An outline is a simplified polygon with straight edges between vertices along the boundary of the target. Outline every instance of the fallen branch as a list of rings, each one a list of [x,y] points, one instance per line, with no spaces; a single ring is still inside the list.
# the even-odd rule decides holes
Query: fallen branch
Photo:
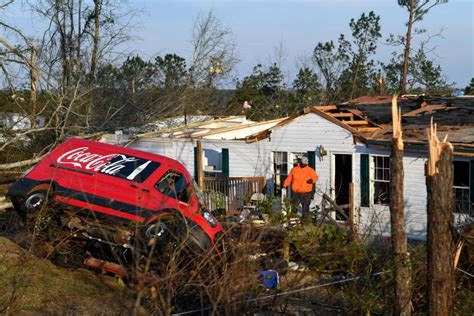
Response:
[[[0,206],[0,211],[2,210],[6,210],[5,209],[13,207],[12,203],[10,202],[6,202],[8,203],[1,203]]]
[[[7,170],[11,169],[24,167],[29,166],[38,162],[45,156],[46,156],[46,154],[29,160],[26,160],[13,163],[5,164],[1,164],[0,166],[0,170]]]

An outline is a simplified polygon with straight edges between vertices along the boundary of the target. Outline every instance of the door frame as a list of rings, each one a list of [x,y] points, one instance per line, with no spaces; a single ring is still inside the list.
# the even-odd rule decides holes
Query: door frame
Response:
[[[354,170],[355,154],[354,152],[344,151],[333,151],[335,152],[331,152],[331,159],[330,172],[331,176],[330,183],[330,190],[331,192],[330,197],[335,201],[336,197],[335,182],[335,175],[336,165],[335,155],[350,155],[351,157],[351,182],[354,183]],[[335,217],[335,213],[331,215]]]

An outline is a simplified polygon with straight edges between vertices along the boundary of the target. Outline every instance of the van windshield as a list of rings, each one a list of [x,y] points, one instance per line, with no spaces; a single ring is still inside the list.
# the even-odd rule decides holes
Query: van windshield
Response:
[[[147,179],[160,165],[160,163],[153,161],[126,155],[122,154],[118,154],[110,160],[99,172],[105,174],[125,179],[136,182],[141,183]]]
[[[192,180],[193,190],[196,196],[201,203],[205,202],[204,201],[204,195],[199,188],[199,187],[196,182],[197,181]]]

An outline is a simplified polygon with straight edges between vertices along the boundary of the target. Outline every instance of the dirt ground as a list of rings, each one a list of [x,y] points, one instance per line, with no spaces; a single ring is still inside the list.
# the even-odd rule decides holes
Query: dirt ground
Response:
[[[7,238],[0,237],[0,296],[0,313],[15,314],[27,312],[70,314],[95,315],[119,314],[125,310],[131,310],[132,298],[128,296],[126,289],[121,280],[113,277],[84,269],[70,270],[56,266],[49,261],[32,255]]]

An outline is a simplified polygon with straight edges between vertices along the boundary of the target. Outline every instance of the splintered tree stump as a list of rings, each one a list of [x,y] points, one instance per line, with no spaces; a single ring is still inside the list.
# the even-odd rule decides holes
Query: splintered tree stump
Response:
[[[454,244],[453,227],[453,193],[452,189],[453,181],[453,146],[446,141],[440,142],[436,135],[436,127],[432,125],[428,131],[429,151],[430,156],[428,161],[426,178],[427,190],[427,198],[428,239],[427,237],[428,249],[427,263],[428,269],[427,279],[428,289],[428,311],[430,315],[453,315],[453,296],[454,254],[455,248]]]
[[[404,150],[402,134],[400,114],[398,110],[396,95],[392,100],[392,109],[393,135],[391,147],[391,182],[390,195],[391,227],[392,245],[394,260],[395,296],[394,309],[394,315],[411,315],[412,304],[411,303],[411,265],[407,249],[407,241],[405,229],[404,214],[404,197],[403,192],[404,188],[403,184],[404,178],[403,158]]]

